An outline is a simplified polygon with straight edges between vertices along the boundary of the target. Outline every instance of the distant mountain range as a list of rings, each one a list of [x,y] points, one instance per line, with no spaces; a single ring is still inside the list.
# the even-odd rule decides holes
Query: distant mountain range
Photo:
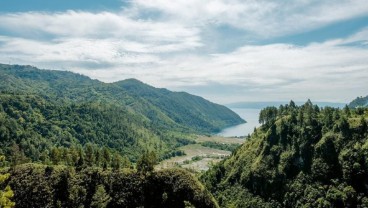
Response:
[[[280,105],[284,105],[290,103],[287,101],[271,101],[269,102],[238,102],[234,103],[226,104],[227,107],[232,108],[243,108],[258,109],[262,109],[271,106],[279,107]],[[320,107],[324,107],[326,106],[338,108],[342,108],[347,104],[345,103],[325,102],[313,102],[314,104],[319,106]],[[300,105],[304,104],[306,102],[300,102],[296,101],[295,104]]]

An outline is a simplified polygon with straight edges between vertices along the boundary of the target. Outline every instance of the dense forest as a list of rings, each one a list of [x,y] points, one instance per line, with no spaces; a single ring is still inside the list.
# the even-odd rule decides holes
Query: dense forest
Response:
[[[259,120],[263,125],[254,132],[240,148],[236,149],[230,157],[216,165],[200,177],[205,185],[214,195],[221,207],[335,207],[368,207],[368,132],[367,124],[368,110],[361,108],[351,109],[347,107],[340,109],[328,107],[320,108],[309,101],[301,106],[296,106],[294,102],[278,107],[267,107],[260,112]]]
[[[199,133],[213,133],[224,127],[244,122],[241,118],[227,108],[186,93],[177,93],[155,88],[133,79],[108,84],[80,75],[68,72],[41,70],[28,66],[0,65],[0,207],[52,207],[291,207],[368,207],[368,111],[365,98],[359,97],[343,109],[313,105],[311,101],[299,106],[292,101],[279,107],[266,107],[260,112],[259,121],[262,125],[253,132],[240,147],[211,141],[204,142],[203,146],[232,151],[232,155],[200,175],[200,182],[193,174],[181,169],[154,170],[155,165],[161,160],[183,154],[177,147],[194,143],[192,136]]]
[[[133,79],[107,84],[75,73],[60,71],[40,70],[30,66],[8,65],[0,65],[0,154],[5,155],[9,163],[18,164],[31,161],[49,164],[52,152],[56,149],[61,152],[84,151],[87,144],[99,151],[106,149],[123,157],[127,157],[130,161],[135,162],[142,152],[148,150],[155,150],[161,160],[162,159],[182,154],[177,148],[192,142],[191,134],[213,133],[227,126],[244,122],[239,116],[227,108],[210,102],[202,98],[185,93],[169,91],[165,89],[158,89]]]
[[[118,106],[91,103],[79,104],[69,104],[61,105],[47,100],[41,97],[33,95],[14,95],[0,95],[0,140],[1,144],[0,153],[6,156],[11,163],[18,164],[29,161],[49,163],[51,155],[55,150],[72,152],[82,150],[88,145],[97,150],[101,151],[105,149],[111,150],[129,158],[129,160],[134,161],[140,156],[143,150],[154,150],[162,157],[172,152],[176,147],[192,142],[186,136],[173,132],[157,130],[143,118],[127,111]],[[74,152],[69,155],[75,155]]]
[[[133,79],[125,80],[113,83],[105,83],[91,79],[85,76],[70,72],[62,71],[41,70],[31,66],[9,65],[0,64],[0,93],[32,94],[41,96],[48,100],[52,100],[61,103],[81,103],[92,102],[98,104],[112,104],[120,106],[138,115],[141,115],[157,128],[172,129],[189,132],[213,133],[227,127],[245,122],[239,116],[226,107],[210,102],[200,97],[181,92],[172,92],[165,89],[161,89],[155,88]]]
[[[224,106],[212,103],[200,97],[180,92],[171,92],[165,89],[158,89],[133,79],[112,83],[104,83],[71,72],[42,70],[29,66],[8,65],[0,65],[0,207],[27,207],[218,207],[211,195],[192,174],[182,170],[170,170],[154,171],[154,166],[161,160],[184,154],[178,147],[194,143],[193,135],[213,133],[225,127],[245,122],[239,116]]]
[[[14,196],[10,199],[15,202],[16,207],[91,207],[95,208],[112,207],[176,207],[180,208],[189,207],[205,207],[214,208],[219,207],[212,196],[198,180],[188,172],[183,170],[177,169],[164,170],[152,172],[141,172],[131,169],[126,168],[115,170],[96,168],[87,168],[77,171],[73,168],[61,165],[55,166],[49,166],[31,163],[19,165],[10,170],[11,176],[7,184],[14,190]]]

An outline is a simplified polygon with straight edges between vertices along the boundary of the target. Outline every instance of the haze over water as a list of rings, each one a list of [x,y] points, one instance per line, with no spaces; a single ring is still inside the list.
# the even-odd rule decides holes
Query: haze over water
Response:
[[[258,127],[260,125],[258,121],[260,109],[239,108],[231,108],[231,110],[238,114],[240,117],[247,121],[247,123],[242,124],[226,128],[221,131],[218,135],[227,137],[236,136],[245,136],[254,132],[254,127]]]

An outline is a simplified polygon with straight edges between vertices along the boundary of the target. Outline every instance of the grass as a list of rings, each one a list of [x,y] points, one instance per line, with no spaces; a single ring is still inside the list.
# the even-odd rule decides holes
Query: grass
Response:
[[[226,144],[242,144],[244,141],[244,139],[234,138],[215,136],[203,136],[201,135],[195,138],[196,144],[192,144],[180,147],[179,149],[185,152],[187,154],[183,156],[174,157],[163,161],[155,168],[160,169],[175,167],[181,167],[193,170],[197,172],[204,171],[208,169],[211,165],[216,163],[229,156],[232,153],[229,151],[221,150],[202,146],[201,143],[208,141],[216,142]]]

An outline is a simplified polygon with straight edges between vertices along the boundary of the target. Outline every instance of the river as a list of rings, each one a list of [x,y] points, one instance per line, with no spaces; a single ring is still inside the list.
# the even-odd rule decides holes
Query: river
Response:
[[[247,123],[229,127],[222,130],[218,135],[226,137],[237,136],[245,136],[249,134],[253,133],[255,127],[257,127],[260,125],[258,121],[259,117],[259,113],[261,109],[239,108],[231,108],[231,110],[238,114],[240,117],[247,121]]]

